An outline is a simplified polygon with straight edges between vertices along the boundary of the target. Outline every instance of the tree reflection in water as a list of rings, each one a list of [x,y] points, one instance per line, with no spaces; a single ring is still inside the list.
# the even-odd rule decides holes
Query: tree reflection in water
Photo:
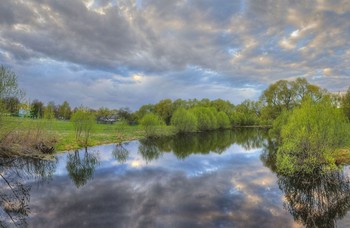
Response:
[[[262,147],[267,135],[265,129],[234,129],[236,130],[217,131],[197,133],[187,134],[180,134],[170,137],[164,137],[153,139],[148,139],[140,140],[139,152],[147,162],[159,158],[163,152],[173,152],[177,158],[184,159],[192,154],[207,154],[211,152],[220,154],[227,150],[232,144],[237,144],[248,150]]]
[[[292,177],[278,176],[278,182],[280,189],[285,193],[285,206],[297,221],[308,227],[335,227],[336,223],[336,220],[342,218],[350,208],[350,180],[343,172],[339,171],[338,172],[320,173],[316,173],[313,175],[304,175],[300,174],[296,176]]]
[[[30,198],[30,192],[32,185],[34,179],[39,184],[43,181],[49,181],[56,169],[57,164],[57,160],[43,160],[28,158],[0,158],[0,187],[1,185],[0,194],[0,227],[6,227],[11,225],[18,226],[27,226],[26,219],[30,212],[29,204]]]
[[[92,179],[97,163],[98,165],[98,160],[97,156],[92,153],[88,152],[87,148],[86,147],[82,158],[80,153],[78,150],[74,152],[74,154],[71,153],[67,155],[67,161],[66,168],[68,172],[69,176],[74,183],[77,188],[84,186],[87,182],[88,180]]]
[[[143,139],[145,140],[140,140],[140,144],[138,150],[141,155],[142,155],[143,159],[147,162],[158,159],[162,153],[157,143],[157,142],[161,142],[159,140],[157,141],[154,139]]]
[[[350,181],[348,176],[341,171],[329,172],[328,173],[316,172],[312,175],[310,175],[299,173],[293,176],[285,176],[277,174],[279,187],[284,194],[284,207],[289,211],[296,221],[298,221],[307,227],[336,227],[336,220],[341,219],[347,212],[350,208]],[[273,172],[277,173],[276,161],[277,149],[276,143],[269,139],[267,140],[260,158],[264,165],[269,168]]]
[[[127,145],[127,143],[123,144],[119,143],[120,144],[116,144],[115,148],[113,149],[112,154],[114,158],[115,159],[119,162],[121,163],[125,163],[128,158],[129,154],[129,151],[122,145]]]
[[[260,155],[260,159],[264,165],[265,167],[269,168],[272,172],[276,173],[277,171],[276,163],[277,155],[277,147],[276,142],[268,138],[263,145],[263,149],[261,154]]]

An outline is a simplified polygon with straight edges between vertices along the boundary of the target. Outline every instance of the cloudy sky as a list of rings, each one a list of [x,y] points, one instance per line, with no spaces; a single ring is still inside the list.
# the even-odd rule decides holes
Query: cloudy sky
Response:
[[[262,91],[270,84],[280,79],[292,79],[298,77],[306,77],[308,81],[333,91],[345,91],[350,84],[350,0],[313,0],[305,1],[269,0],[89,0],[0,0],[0,64],[7,66],[17,73],[21,87],[25,89],[28,98],[32,99],[37,98],[46,102],[54,100],[57,104],[67,100],[74,106],[84,105],[96,108],[103,106],[111,108],[129,107],[134,110],[146,103],[155,103],[164,98],[178,99],[204,98],[229,100],[234,103],[239,103],[245,99],[257,99]]]

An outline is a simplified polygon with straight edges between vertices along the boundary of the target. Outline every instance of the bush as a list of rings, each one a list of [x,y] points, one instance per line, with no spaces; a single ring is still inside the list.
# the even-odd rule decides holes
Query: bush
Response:
[[[164,123],[162,119],[158,116],[152,113],[148,113],[142,118],[140,122],[144,129],[147,137],[154,137],[158,136],[157,131],[158,128],[162,125],[164,125]]]
[[[88,146],[88,141],[94,128],[96,124],[95,117],[95,115],[85,108],[79,108],[71,117],[71,122],[73,123],[75,131],[75,135],[77,142],[83,145],[84,146]]]
[[[281,145],[277,152],[277,168],[279,172],[287,175],[299,172],[306,173],[311,173],[317,170],[327,170],[335,168],[335,161],[333,153],[336,149],[345,146],[349,137],[348,129],[348,123],[341,109],[338,109],[332,105],[329,98],[325,97],[318,104],[310,99],[304,100],[300,108],[296,108],[290,115],[286,124],[282,127],[281,134]]]
[[[176,131],[180,133],[189,132],[195,132],[197,129],[197,121],[196,116],[192,113],[184,109],[185,108],[179,107],[174,113],[171,120],[171,124],[175,127]]]

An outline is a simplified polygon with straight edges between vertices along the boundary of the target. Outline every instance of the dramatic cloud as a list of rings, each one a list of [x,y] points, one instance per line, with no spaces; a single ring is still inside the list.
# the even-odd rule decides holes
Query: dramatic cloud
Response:
[[[291,79],[302,76],[307,78],[310,82],[334,91],[345,91],[349,85],[350,73],[349,63],[350,55],[350,3],[346,0],[328,1],[318,0],[310,1],[266,0],[262,1],[244,0],[239,1],[179,0],[84,0],[68,1],[42,0],[38,1],[0,0],[0,63],[10,67],[19,75],[21,84],[26,90],[30,98],[38,98],[45,101],[53,100],[57,102],[68,100],[74,105],[80,105],[117,107],[128,106],[134,109],[145,103],[154,102],[164,98],[224,98],[236,103],[246,99],[256,99],[267,85],[279,79]]]

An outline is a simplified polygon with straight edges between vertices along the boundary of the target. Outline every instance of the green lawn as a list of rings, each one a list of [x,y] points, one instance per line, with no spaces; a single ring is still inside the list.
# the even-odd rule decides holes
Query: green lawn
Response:
[[[49,120],[35,119],[11,117],[7,117],[6,122],[8,126],[20,132],[25,132],[30,130],[39,131],[52,138],[56,141],[55,146],[56,152],[81,148],[82,146],[77,143],[75,137],[75,131],[73,125],[70,121],[56,120]],[[96,124],[89,140],[89,146],[101,145],[111,143],[118,143],[131,140],[140,139],[145,137],[145,133],[141,125],[132,126],[118,122],[114,124]],[[168,135],[173,134],[173,127],[165,126],[159,129],[160,135]]]

